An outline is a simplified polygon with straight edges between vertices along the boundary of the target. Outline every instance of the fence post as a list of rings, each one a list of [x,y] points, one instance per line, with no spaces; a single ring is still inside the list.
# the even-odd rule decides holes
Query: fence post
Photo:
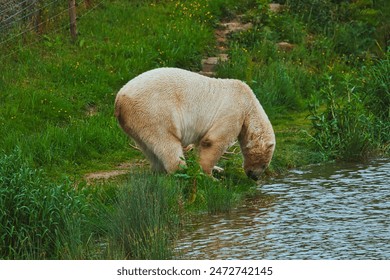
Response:
[[[43,28],[42,23],[43,25],[42,14],[42,10],[40,6],[38,6],[38,8],[35,13],[34,20],[34,24],[36,33],[41,34],[43,32]],[[40,5],[39,3],[38,5]]]
[[[77,34],[76,15],[76,7],[75,0],[70,0],[68,1],[69,5],[69,10],[70,24],[70,28],[71,38],[74,43],[77,39]]]

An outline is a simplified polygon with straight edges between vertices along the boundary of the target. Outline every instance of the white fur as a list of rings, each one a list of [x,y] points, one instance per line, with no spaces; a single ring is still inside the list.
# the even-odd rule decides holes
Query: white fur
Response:
[[[244,165],[258,175],[258,169],[262,171],[271,159],[275,143],[274,132],[266,114],[251,90],[246,84],[238,80],[209,78],[193,72],[175,68],[159,68],[144,73],[129,81],[119,92],[116,98],[115,113],[122,127],[137,143],[152,163],[152,168],[157,171],[175,172],[180,164],[184,164],[182,146],[197,144],[200,148],[200,163],[205,172],[211,173],[212,168],[229,145],[238,137],[244,154]],[[256,168],[257,164],[261,164],[261,168]],[[256,155],[263,158],[256,160]]]

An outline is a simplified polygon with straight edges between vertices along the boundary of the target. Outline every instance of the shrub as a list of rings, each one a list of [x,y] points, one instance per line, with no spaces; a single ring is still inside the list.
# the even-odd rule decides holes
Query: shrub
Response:
[[[370,67],[364,66],[362,75],[363,89],[366,94],[366,101],[368,106],[370,110],[376,114],[379,118],[385,121],[390,121],[390,47],[386,54],[386,58],[382,60],[376,61],[375,64]]]
[[[357,56],[360,55],[369,49],[374,46],[375,41],[373,37],[375,30],[372,26],[362,22],[350,22],[352,23],[339,24],[335,26],[334,32],[333,39],[335,46],[335,51],[340,54],[351,55]]]
[[[377,136],[378,128],[377,120],[372,113],[365,108],[362,98],[362,94],[355,90],[355,89],[348,80],[348,76],[346,76],[344,83],[340,85],[336,85],[333,81],[331,76],[328,76],[326,85],[322,88],[320,99],[315,100],[311,105],[311,114],[309,118],[312,120],[312,125],[314,132],[312,139],[323,155],[325,159],[331,159],[356,160],[364,158],[368,156],[382,144]],[[321,106],[323,99],[325,104]]]

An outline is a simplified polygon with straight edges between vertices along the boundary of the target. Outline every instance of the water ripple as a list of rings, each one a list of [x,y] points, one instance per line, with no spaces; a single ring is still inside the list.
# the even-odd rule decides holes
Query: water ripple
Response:
[[[277,178],[270,183],[259,187],[259,195],[257,199],[229,214],[208,216],[200,218],[191,224],[177,245],[178,255],[185,259],[390,259],[390,160],[375,161],[369,165],[340,165],[314,166],[306,170],[295,170],[282,178]],[[264,197],[274,197],[273,203],[264,203]]]

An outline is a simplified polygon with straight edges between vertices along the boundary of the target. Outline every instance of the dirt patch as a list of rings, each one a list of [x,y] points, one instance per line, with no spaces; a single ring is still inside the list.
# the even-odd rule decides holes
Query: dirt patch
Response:
[[[128,174],[128,170],[112,170],[110,171],[101,171],[93,173],[88,174],[85,176],[85,180],[88,182],[94,181],[97,180],[105,180],[114,177],[126,174],[127,172]]]
[[[108,180],[122,175],[129,174],[132,169],[144,167],[147,164],[145,160],[136,160],[138,161],[126,162],[122,163],[117,166],[113,169],[112,170],[100,171],[89,173],[84,176],[85,181],[86,181],[88,185],[96,181],[104,180]]]

